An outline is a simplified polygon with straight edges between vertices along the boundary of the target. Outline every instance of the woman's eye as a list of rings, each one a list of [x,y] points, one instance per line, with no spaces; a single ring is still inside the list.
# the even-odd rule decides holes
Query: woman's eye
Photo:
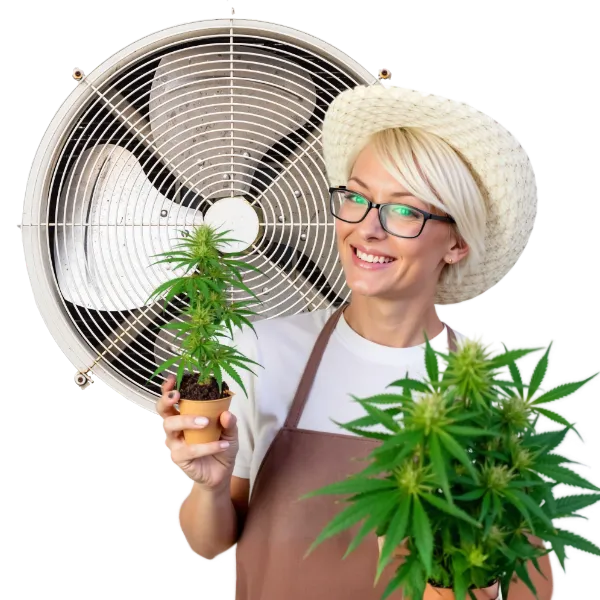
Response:
[[[354,203],[361,204],[367,204],[367,201],[361,196],[357,194],[356,194],[348,193],[350,194],[346,194],[346,199]]]
[[[394,214],[398,216],[405,217],[418,217],[419,215],[409,207],[402,205],[397,205],[392,208]]]

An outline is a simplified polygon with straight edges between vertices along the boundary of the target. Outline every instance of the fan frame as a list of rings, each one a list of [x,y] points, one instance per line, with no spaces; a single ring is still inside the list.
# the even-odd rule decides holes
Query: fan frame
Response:
[[[321,39],[296,29],[271,22],[243,19],[214,19],[193,22],[164,29],[139,39],[111,56],[86,76],[78,78],[78,85],[63,102],[45,132],[32,163],[27,185],[22,215],[21,230],[26,264],[36,303],[46,325],[60,348],[77,370],[75,382],[83,388],[87,387],[90,371],[127,399],[152,412],[156,412],[156,401],[159,396],[139,386],[122,375],[101,357],[88,343],[69,315],[60,291],[52,266],[48,224],[44,222],[48,209],[50,181],[64,144],[72,132],[73,120],[94,92],[86,83],[90,83],[99,88],[115,73],[159,49],[198,37],[227,34],[235,36],[261,36],[296,45],[328,61],[335,67],[354,77],[360,84],[379,84],[378,79],[348,55]],[[83,383],[82,375],[88,380]]]

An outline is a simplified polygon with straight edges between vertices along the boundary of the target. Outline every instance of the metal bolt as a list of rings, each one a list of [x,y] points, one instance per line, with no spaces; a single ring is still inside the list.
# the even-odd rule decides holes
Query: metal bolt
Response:
[[[379,73],[379,78],[384,79],[391,79],[391,71],[388,70],[390,69],[384,69],[381,69]]]
[[[77,384],[77,385],[81,386],[85,384],[87,380],[85,376],[81,373],[77,373],[75,377],[75,381]]]
[[[161,210],[160,215],[162,217],[167,217],[168,215],[168,211],[166,209],[162,209],[164,210]]]
[[[179,348],[175,345],[171,345],[170,348],[171,352],[173,352],[175,353],[179,351]]]
[[[283,215],[281,215],[278,217],[278,221],[280,222],[284,222],[285,218]]]
[[[268,294],[270,290],[269,289],[268,287],[264,287],[262,290],[263,295],[264,294]]]
[[[300,239],[304,241],[308,238],[307,237],[306,233],[303,233],[300,235]]]
[[[229,174],[224,174],[222,177],[223,180],[230,180],[230,178],[231,178]]]
[[[75,68],[72,75],[74,79],[78,81],[82,79],[84,75],[83,71],[81,69],[77,68]]]
[[[243,154],[243,155],[245,158],[249,158],[250,157],[250,153],[248,151],[244,151]]]
[[[301,191],[297,190],[295,191],[294,192],[294,196],[297,198],[301,197]]]
[[[203,160],[199,160],[198,163],[197,163],[199,167],[203,167],[205,165],[205,161]]]

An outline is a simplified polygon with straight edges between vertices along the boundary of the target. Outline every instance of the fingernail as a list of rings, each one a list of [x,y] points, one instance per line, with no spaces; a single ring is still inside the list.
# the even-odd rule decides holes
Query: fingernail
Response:
[[[226,441],[223,441],[219,443],[220,447],[224,449],[224,448],[228,448],[230,444]]]
[[[195,424],[200,425],[204,425],[208,424],[208,419],[205,417],[196,417],[194,420]]]

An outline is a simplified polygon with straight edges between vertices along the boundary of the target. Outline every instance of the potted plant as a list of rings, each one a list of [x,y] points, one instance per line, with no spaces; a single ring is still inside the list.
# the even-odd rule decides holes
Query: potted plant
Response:
[[[513,350],[492,357],[478,341],[465,340],[454,353],[444,354],[432,349],[425,334],[425,363],[427,376],[420,380],[405,377],[388,385],[402,391],[355,399],[365,408],[366,416],[340,426],[347,430],[380,441],[366,459],[367,466],[358,473],[302,496],[303,500],[319,494],[341,494],[347,506],[330,521],[308,550],[307,555],[322,541],[365,520],[348,548],[347,556],[369,532],[376,531],[380,547],[376,581],[395,555],[403,557],[383,595],[382,600],[402,586],[404,597],[412,600],[431,599],[499,598],[499,587],[505,600],[509,597],[509,583],[515,573],[538,598],[525,564],[530,560],[541,574],[538,558],[554,550],[564,571],[565,545],[600,555],[600,547],[554,524],[555,519],[581,516],[576,512],[600,500],[600,493],[554,497],[554,486],[564,484],[596,492],[600,489],[564,465],[574,462],[555,452],[568,432],[576,428],[561,416],[547,408],[548,403],[573,393],[598,373],[582,381],[558,386],[535,397],[545,376],[551,343],[537,364],[528,385],[524,384],[515,360],[541,348]],[[540,416],[562,425],[558,430],[541,432],[536,428]],[[498,370],[508,366],[512,381],[500,380]],[[534,543],[533,535],[552,545],[548,550]],[[447,363],[442,376],[438,370],[438,355]],[[368,430],[368,426],[382,426],[390,433]]]
[[[179,319],[165,323],[159,327],[177,332],[175,339],[180,338],[180,352],[164,361],[154,372],[149,380],[170,368],[176,368],[176,386],[180,393],[179,413],[206,416],[210,421],[202,430],[183,430],[186,443],[204,443],[218,440],[221,434],[220,415],[229,408],[233,394],[223,376],[228,375],[247,393],[237,369],[245,369],[251,372],[250,363],[260,366],[231,346],[221,342],[225,336],[233,340],[233,328],[247,325],[256,333],[249,318],[257,313],[248,307],[259,299],[243,282],[241,269],[260,271],[257,267],[235,259],[241,252],[222,252],[223,245],[239,241],[225,237],[229,231],[220,232],[208,224],[202,224],[190,232],[182,231],[179,243],[172,250],[154,255],[165,257],[153,263],[172,263],[172,271],[184,268],[183,275],[164,282],[153,291],[147,302],[165,293],[163,311],[171,300],[179,297]],[[240,289],[251,296],[253,300],[228,302],[226,296],[228,287]]]

